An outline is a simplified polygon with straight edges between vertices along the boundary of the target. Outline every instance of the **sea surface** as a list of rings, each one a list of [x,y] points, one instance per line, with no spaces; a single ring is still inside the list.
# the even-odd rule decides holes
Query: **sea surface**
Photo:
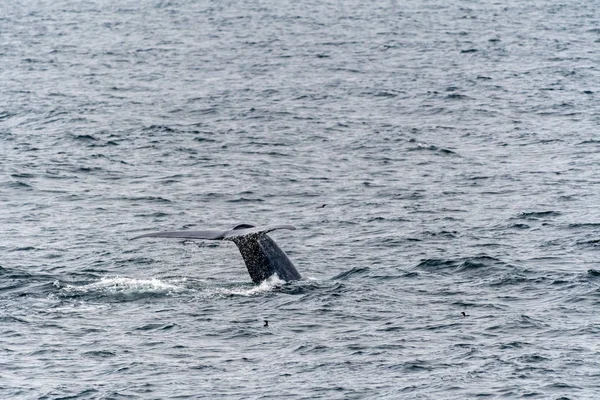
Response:
[[[179,0],[4,0],[0,5],[0,399],[600,399],[600,4],[597,0],[551,1],[420,0],[416,1],[290,0],[237,1]],[[134,236],[158,230],[225,229],[238,223],[295,225],[298,229],[269,234],[293,261],[304,279],[286,284],[275,277],[258,285],[252,283],[236,247],[229,242],[146,239],[131,241]]]

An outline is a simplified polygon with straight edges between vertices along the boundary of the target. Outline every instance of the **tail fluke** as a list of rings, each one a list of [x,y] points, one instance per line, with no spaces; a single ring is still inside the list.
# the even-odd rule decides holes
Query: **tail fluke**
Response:
[[[240,251],[252,280],[256,283],[261,282],[274,274],[278,275],[280,279],[287,281],[301,279],[301,277],[287,256],[267,234],[278,229],[296,230],[292,225],[278,225],[262,227],[257,227],[247,224],[239,224],[231,229],[225,230],[179,231],[156,232],[140,235],[131,239],[152,237],[161,238],[177,238],[195,240],[225,240],[234,242]]]
[[[229,231],[227,230],[204,230],[202,231],[173,231],[157,232],[149,233],[141,235],[131,238],[131,240],[150,237],[167,238],[199,239],[208,240],[223,240],[225,236]]]
[[[247,224],[240,224],[228,230],[213,230],[191,231],[173,231],[155,232],[144,234],[131,238],[130,240],[149,237],[168,238],[178,238],[204,240],[230,240],[236,237],[262,233],[265,234],[280,229],[295,230],[296,228],[291,225],[278,225],[258,227]]]

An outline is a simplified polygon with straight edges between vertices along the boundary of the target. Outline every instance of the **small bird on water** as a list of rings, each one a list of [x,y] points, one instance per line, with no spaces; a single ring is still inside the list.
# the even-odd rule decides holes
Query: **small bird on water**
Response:
[[[264,327],[268,327],[269,325],[268,324],[268,320],[264,320]]]

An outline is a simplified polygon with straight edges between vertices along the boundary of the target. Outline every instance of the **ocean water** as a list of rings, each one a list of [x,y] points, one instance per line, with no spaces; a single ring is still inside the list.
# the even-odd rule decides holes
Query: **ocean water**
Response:
[[[485,398],[600,399],[600,57],[600,4],[596,1],[374,1],[54,0],[5,0],[0,9],[0,399],[452,399]],[[293,224],[298,230],[272,232],[304,278],[288,284],[275,278],[254,286],[236,249],[231,243],[130,238],[148,231],[223,228],[242,222],[260,225]]]

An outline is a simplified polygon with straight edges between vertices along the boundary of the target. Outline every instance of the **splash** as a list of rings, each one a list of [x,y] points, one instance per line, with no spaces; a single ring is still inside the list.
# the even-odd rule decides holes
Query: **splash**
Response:
[[[104,277],[99,281],[80,286],[74,285],[66,285],[60,289],[62,293],[70,295],[94,293],[123,294],[172,294],[184,290],[184,287],[155,278],[145,279],[139,279],[116,276],[118,277]],[[54,286],[58,285],[55,281]],[[179,281],[186,281],[184,279]]]
[[[213,290],[209,290],[206,294],[210,296],[219,295],[232,296],[230,295],[239,296],[244,296],[248,297],[272,291],[274,289],[282,287],[286,282],[278,277],[277,274],[273,274],[273,275],[262,282],[258,286],[254,286],[250,288],[246,286],[242,287],[228,288],[214,288]]]

